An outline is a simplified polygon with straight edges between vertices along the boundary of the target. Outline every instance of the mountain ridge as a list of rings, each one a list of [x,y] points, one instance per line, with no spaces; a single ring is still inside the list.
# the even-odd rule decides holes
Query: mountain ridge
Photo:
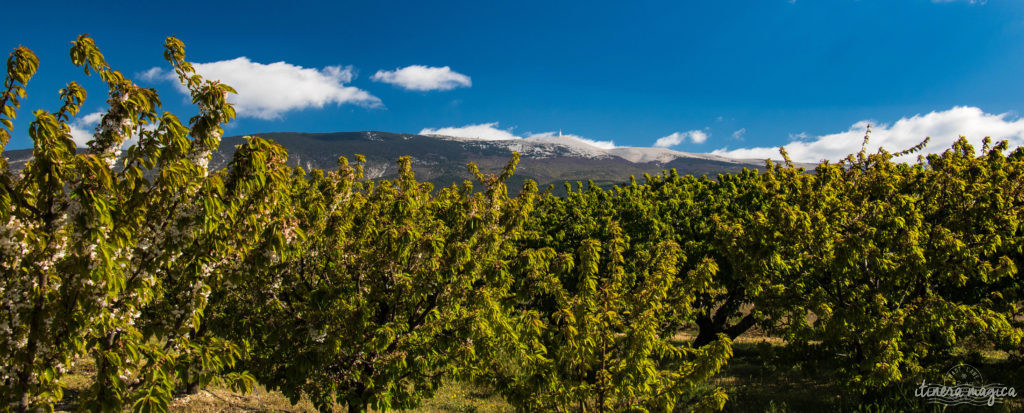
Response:
[[[472,178],[465,167],[468,162],[475,162],[483,172],[497,172],[507,163],[513,152],[521,153],[521,160],[509,187],[520,186],[527,179],[535,180],[542,189],[553,184],[556,192],[563,192],[563,182],[593,182],[602,186],[628,183],[631,176],[639,178],[646,174],[655,175],[670,169],[676,169],[678,173],[713,177],[720,173],[738,172],[744,168],[764,169],[765,160],[725,158],[717,155],[688,153],[659,148],[623,147],[602,148],[571,137],[557,136],[503,140],[489,140],[437,135],[426,135],[372,131],[316,133],[290,132],[271,132],[251,135],[273,140],[287,149],[289,154],[288,165],[311,169],[336,169],[339,156],[352,158],[359,153],[368,159],[363,168],[368,179],[392,178],[397,175],[396,159],[409,155],[417,178],[443,187]],[[236,146],[244,142],[244,136],[226,136],[211,160],[210,167],[216,169],[226,167]],[[6,151],[12,169],[20,170],[31,156],[31,149]]]

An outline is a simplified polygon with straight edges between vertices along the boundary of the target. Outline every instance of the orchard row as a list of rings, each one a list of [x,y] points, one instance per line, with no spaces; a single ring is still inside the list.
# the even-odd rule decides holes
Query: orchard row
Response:
[[[160,109],[159,97],[111,68],[88,36],[73,41],[71,61],[108,84],[107,110],[85,152],[76,151],[69,124],[87,96],[75,81],[61,91],[57,111],[33,111],[28,131],[35,144],[32,160],[17,174],[0,162],[0,410],[50,409],[63,398],[64,377],[86,359],[94,365],[90,389],[76,397],[80,409],[165,411],[174,394],[192,392],[215,382],[244,391],[259,383],[327,410],[344,405],[353,411],[414,408],[449,377],[490,387],[521,411],[633,411],[718,410],[727,402],[726,392],[710,383],[732,356],[732,340],[755,329],[783,338],[791,349],[815,349],[834,358],[849,385],[865,393],[925,377],[965,343],[1004,352],[1019,363],[1024,322],[1024,286],[1018,273],[1024,242],[1024,151],[986,141],[978,153],[963,138],[943,153],[911,158],[924,144],[900,153],[862,153],[806,171],[787,162],[710,179],[666,173],[608,189],[578,183],[560,198],[528,181],[523,188],[506,188],[519,157],[494,176],[468,166],[476,182],[438,189],[414,179],[409,158],[400,158],[398,179],[364,180],[361,157],[339,159],[337,171],[304,170],[287,166],[287,151],[272,142],[252,137],[237,148],[228,168],[212,172],[206,167],[234,110],[226,98],[233,89],[195,74],[178,39],[167,38],[165,55],[199,112],[186,122]],[[39,64],[32,52],[21,47],[11,54],[0,100],[0,149],[7,144],[26,86]]]

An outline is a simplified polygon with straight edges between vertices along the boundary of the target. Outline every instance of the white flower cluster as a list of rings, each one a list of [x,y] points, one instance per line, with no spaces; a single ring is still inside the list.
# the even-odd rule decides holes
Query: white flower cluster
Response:
[[[16,216],[14,209],[0,213],[0,294],[0,380],[7,382],[22,369],[36,370],[41,360],[60,373],[67,372],[76,353],[68,347],[77,348],[89,336],[120,334],[121,340],[135,340],[144,308],[167,308],[160,321],[170,315],[181,321],[182,330],[167,337],[168,342],[187,341],[192,324],[206,306],[212,291],[209,283],[222,268],[242,262],[249,250],[235,239],[228,243],[228,252],[222,252],[219,243],[214,256],[180,258],[207,235],[204,226],[206,210],[201,202],[193,202],[203,183],[189,175],[181,187],[145,182],[148,197],[142,206],[128,208],[118,186],[105,187],[85,175],[67,177],[64,187],[47,194],[35,194],[41,199],[58,199],[50,209],[51,222]],[[129,100],[137,91],[122,87],[109,94],[109,107],[89,146],[112,170],[122,154],[122,144],[140,127],[138,117],[128,115],[135,109]],[[187,157],[207,175],[212,149],[197,144]],[[201,115],[218,123],[226,117],[221,107],[201,105]],[[131,359],[115,376],[122,381],[132,380],[137,361]],[[216,127],[193,139],[197,142],[220,141],[222,132]],[[40,327],[47,337],[29,345],[30,325]],[[289,244],[298,238],[297,222],[282,228]],[[87,188],[103,200],[89,205],[89,197],[68,197]],[[29,320],[40,297],[45,294],[43,317]],[[29,348],[37,349],[29,363],[16,362]],[[76,307],[73,313],[60,312],[66,302]],[[261,205],[258,221],[271,212]],[[313,338],[322,342],[327,331],[320,331]],[[228,211],[221,211],[223,221],[229,221]],[[193,258],[199,258],[199,267],[192,266]],[[182,207],[168,211],[181,200]],[[281,279],[277,279],[272,289],[277,290]],[[281,259],[271,252],[274,262]],[[39,381],[31,370],[34,383]]]
[[[285,239],[286,243],[290,245],[293,244],[297,237],[298,227],[298,219],[290,219],[287,223],[283,225],[282,232]]]
[[[123,105],[129,100],[129,93],[124,91],[112,92],[107,102],[110,108],[98,127],[94,138],[99,150],[98,156],[102,157],[109,168],[113,168],[122,152],[121,146],[129,137],[136,124],[135,120],[127,115]]]
[[[45,251],[43,257],[36,264],[41,272],[47,272],[58,262],[65,257],[66,248],[68,241],[68,237],[62,234],[59,233],[50,235],[54,237],[50,242],[49,251]]]
[[[325,326],[323,329],[316,330],[310,329],[310,336],[313,341],[317,343],[324,343],[327,335],[327,330]]]
[[[35,226],[32,222],[27,225],[14,216],[10,216],[7,222],[2,226],[0,226],[0,269],[8,271],[12,271],[19,267],[22,257],[28,256],[29,246],[24,237],[25,233],[33,230]]]

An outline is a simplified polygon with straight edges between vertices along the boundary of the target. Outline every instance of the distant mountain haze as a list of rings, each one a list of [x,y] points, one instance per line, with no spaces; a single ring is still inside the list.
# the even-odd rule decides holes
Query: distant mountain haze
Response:
[[[397,158],[410,155],[417,179],[433,183],[435,187],[446,186],[472,178],[465,167],[468,162],[475,162],[485,174],[496,172],[506,165],[514,151],[521,153],[521,160],[509,185],[513,192],[527,179],[535,180],[541,189],[553,184],[557,193],[564,193],[563,182],[592,182],[602,186],[628,183],[632,175],[641,181],[645,172],[654,175],[673,168],[680,174],[705,175],[713,177],[720,173],[736,172],[746,168],[764,169],[765,161],[756,159],[733,159],[714,155],[688,153],[659,148],[637,147],[600,148],[572,138],[556,136],[538,138],[499,140],[484,140],[445,136],[407,134],[372,131],[357,132],[313,133],[278,132],[253,135],[274,141],[286,148],[289,155],[288,164],[307,169],[336,169],[338,156],[345,156],[353,163],[355,153],[366,156],[364,171],[367,179],[393,178],[397,176]],[[222,169],[231,160],[235,146],[244,142],[244,136],[225,137],[210,163],[212,169]],[[31,157],[32,149],[5,151],[13,170],[20,170]]]

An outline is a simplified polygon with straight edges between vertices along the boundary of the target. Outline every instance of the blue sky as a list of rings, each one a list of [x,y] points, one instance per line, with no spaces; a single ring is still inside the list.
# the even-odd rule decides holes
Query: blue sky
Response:
[[[749,157],[771,156],[781,144],[803,160],[834,158],[859,145],[867,121],[875,125],[876,143],[897,150],[934,134],[931,150],[940,150],[960,133],[977,140],[984,134],[1024,145],[1024,121],[1019,120],[1024,94],[1024,2],[1016,0],[962,1],[906,0],[727,0],[711,2],[464,2],[382,1],[324,4],[297,2],[132,2],[103,4],[18,2],[4,6],[7,15],[0,45],[9,50],[23,44],[38,53],[42,66],[24,102],[25,109],[57,107],[56,91],[71,79],[81,81],[91,92],[76,126],[88,132],[105,101],[103,86],[69,64],[67,43],[80,33],[91,33],[111,65],[161,93],[165,109],[186,117],[191,112],[183,95],[166,79],[161,44],[168,34],[185,41],[189,59],[244,92],[236,98],[242,116],[228,127],[228,135],[281,131],[322,132],[368,130],[459,133],[484,138],[518,138],[558,131],[608,146],[662,146],[677,150]],[[22,110],[9,150],[32,147],[26,133],[30,112]]]

